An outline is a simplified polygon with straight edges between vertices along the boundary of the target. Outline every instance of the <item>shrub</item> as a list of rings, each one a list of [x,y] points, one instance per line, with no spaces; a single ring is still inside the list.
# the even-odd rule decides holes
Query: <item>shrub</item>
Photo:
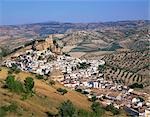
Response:
[[[17,68],[14,72],[17,74],[21,72],[21,70]]]
[[[14,86],[13,90],[18,93],[24,93],[24,89],[23,85],[20,81],[16,80]]]
[[[81,109],[79,110],[78,111],[78,117],[92,117],[93,115],[93,113],[91,112],[86,111],[82,109]]]
[[[31,94],[32,96],[34,84],[33,78],[29,77],[28,77],[24,80],[24,84],[17,80],[15,80],[15,76],[11,75],[10,75],[8,76],[7,77],[5,81],[5,88],[7,88],[11,90],[9,91],[15,92],[19,94],[22,94],[22,99],[26,99],[29,94]]]
[[[98,117],[102,116],[104,114],[104,110],[101,106],[99,102],[93,102],[92,106],[91,104],[91,108],[93,111],[95,116]]]
[[[20,73],[21,70],[18,68],[16,64],[12,64],[12,68],[11,66],[9,70],[8,69],[8,74],[16,73],[16,74]]]
[[[4,106],[0,107],[0,117],[5,117],[8,111],[9,112],[16,112],[18,107],[16,104],[17,103],[12,103],[8,106]]]
[[[94,102],[91,106],[91,108],[93,111],[94,112],[83,110],[84,109],[79,109],[79,110],[76,108],[75,107],[72,103],[72,102],[68,100],[62,103],[61,104],[58,110],[59,114],[58,116],[63,117],[101,117],[104,113],[104,109],[102,108],[101,107],[99,103],[98,102]]]
[[[26,88],[26,93],[31,93],[32,94],[33,93],[34,81],[32,77],[28,77],[24,80],[25,90]]]
[[[13,72],[14,71],[17,69],[17,65],[13,63],[11,68]]]
[[[90,93],[86,91],[83,91],[82,94],[86,94],[85,95]]]
[[[13,87],[15,80],[15,76],[11,75],[7,76],[7,77],[5,81],[6,81],[6,84],[7,88],[11,89]]]
[[[119,109],[116,108],[111,104],[105,107],[107,108],[104,108],[108,111],[110,111],[114,114],[112,115],[116,115],[120,114],[120,113]]]
[[[16,111],[18,107],[16,104],[17,103],[12,102],[14,103],[12,103],[8,106],[3,106],[2,108],[6,111],[12,112],[16,112]]]
[[[92,96],[91,100],[89,100],[93,102],[97,100],[96,96]]]
[[[50,80],[49,83],[51,85],[55,85],[55,81],[54,80]]]
[[[61,93],[63,95],[68,92],[66,89],[58,88],[57,91]]]
[[[143,85],[141,84],[135,83],[131,85],[129,85],[129,88],[142,88],[143,90]]]
[[[82,91],[82,89],[77,88],[77,89],[74,90],[81,93]]]
[[[13,72],[12,68],[11,70],[10,68],[8,71],[8,74],[12,74]]]
[[[5,117],[7,112],[8,111],[5,111],[1,106],[0,109],[0,117]]]
[[[28,96],[27,94],[23,94],[21,98],[21,100],[26,100]]]
[[[42,75],[37,74],[36,77],[38,79],[44,79],[44,76]]]
[[[18,93],[23,93],[24,91],[23,84],[19,81],[15,80],[15,76],[11,75],[9,75],[6,79],[6,87],[12,91]]]
[[[62,103],[61,104],[59,108],[59,115],[62,117],[74,117],[76,110],[74,106],[71,101],[68,100]]]

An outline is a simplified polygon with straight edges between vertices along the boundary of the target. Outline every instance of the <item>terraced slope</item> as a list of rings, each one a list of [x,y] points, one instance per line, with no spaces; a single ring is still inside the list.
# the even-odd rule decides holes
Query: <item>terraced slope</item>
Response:
[[[101,59],[105,61],[106,63],[106,68],[104,72],[104,78],[110,80],[111,80],[114,82],[122,83],[128,85],[130,85],[134,83],[138,83],[140,84],[142,83],[145,88],[148,89],[149,86],[150,88],[150,73],[149,75],[150,67],[150,62],[149,58],[150,54],[149,50],[139,51],[132,51],[129,50],[125,51],[117,51],[119,52],[113,51],[107,51],[91,52],[86,54],[81,57],[81,59]]]
[[[123,83],[129,85],[135,83],[141,83],[146,87],[150,86],[149,72],[148,72],[150,68],[150,64],[149,59],[150,52],[147,50],[143,51],[139,51],[125,52],[117,52],[112,54],[106,55],[103,57],[101,58],[106,61],[107,67],[107,69],[105,71],[105,78],[111,80],[115,82],[115,81]]]
[[[144,87],[149,86],[148,82],[147,82],[147,78],[141,75],[131,72],[127,71],[117,68],[110,67],[106,69],[104,76],[106,79],[111,80],[115,82],[124,83],[122,84],[130,85],[134,83],[144,83],[148,83],[144,85],[146,86]]]
[[[146,69],[149,70],[149,58],[150,54],[149,50],[144,50],[146,51],[142,51],[122,52],[119,53],[115,52],[117,53],[107,55],[102,58],[108,63],[106,64],[108,64],[112,66],[121,68],[122,69],[130,71],[136,73],[141,70],[144,69],[145,69],[146,72]],[[145,71],[145,75],[149,75],[146,73]]]

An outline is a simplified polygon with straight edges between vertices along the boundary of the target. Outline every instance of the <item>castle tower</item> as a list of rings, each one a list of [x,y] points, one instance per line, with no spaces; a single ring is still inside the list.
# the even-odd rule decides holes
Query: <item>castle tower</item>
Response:
[[[46,50],[47,48],[51,48],[53,45],[53,40],[52,35],[49,35],[45,40],[44,44],[43,42],[43,46],[44,48],[42,49]]]
[[[52,46],[53,44],[53,39],[52,35],[49,35],[45,40],[48,45]]]

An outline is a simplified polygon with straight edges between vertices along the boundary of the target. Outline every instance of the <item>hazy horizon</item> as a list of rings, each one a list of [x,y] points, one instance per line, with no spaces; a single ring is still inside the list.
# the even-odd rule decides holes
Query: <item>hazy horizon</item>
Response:
[[[0,24],[0,26],[15,26],[19,25],[17,26],[22,25],[32,24],[45,23],[50,23],[54,22],[61,23],[73,23],[78,24],[82,23],[80,24],[94,23],[103,23],[116,22],[130,21],[150,21],[150,19],[146,20],[148,19],[144,20],[146,19],[139,19],[135,20],[123,20],[109,21],[102,21],[88,22],[75,22],[61,21],[46,21],[32,22],[25,23],[11,24]]]
[[[52,0],[38,1],[32,0],[30,1],[26,0],[22,1],[14,0],[4,0],[0,1],[0,25],[7,25],[28,24],[34,23],[49,22],[53,21],[60,22],[79,23],[100,22],[118,21],[135,20],[150,20],[149,13],[149,1],[147,0],[96,0],[92,1],[88,0],[82,1],[84,0],[76,0],[78,1],[70,0],[58,0],[54,1]]]

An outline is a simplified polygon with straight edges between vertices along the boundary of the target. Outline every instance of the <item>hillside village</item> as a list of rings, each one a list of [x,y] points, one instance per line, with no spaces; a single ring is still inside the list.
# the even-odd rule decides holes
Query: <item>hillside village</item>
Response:
[[[21,0],[0,0],[0,117],[150,117],[150,33],[150,0]]]
[[[37,74],[47,76],[48,80],[52,80],[51,79],[60,83],[64,86],[82,93],[88,97],[89,99],[93,99],[94,97],[99,100],[99,102],[105,106],[108,105],[113,104],[114,107],[119,108],[117,109],[122,108],[126,111],[136,116],[145,116],[149,114],[150,112],[150,96],[148,93],[137,91],[128,87],[128,86],[119,82],[117,83],[110,80],[104,78],[104,73],[103,71],[105,67],[106,63],[105,59],[101,60],[102,59],[89,60],[85,58],[83,59],[71,57],[70,55],[62,53],[61,48],[57,42],[58,41],[54,41],[52,35],[49,35],[46,39],[38,42],[39,41],[34,41],[30,49],[20,52],[16,53],[4,61],[3,65],[7,66],[8,67],[17,66],[20,70]]]

